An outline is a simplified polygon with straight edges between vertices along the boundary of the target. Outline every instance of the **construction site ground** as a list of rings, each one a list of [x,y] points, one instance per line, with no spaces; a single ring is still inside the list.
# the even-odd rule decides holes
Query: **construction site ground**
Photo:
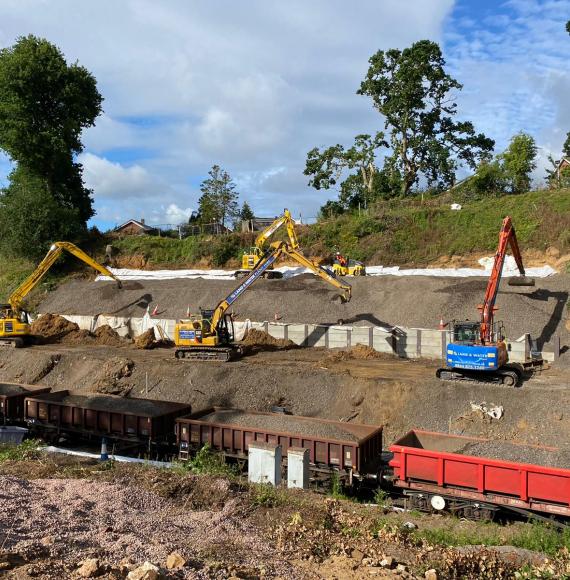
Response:
[[[4,559],[12,578],[79,577],[78,570],[86,558],[97,559],[102,577],[124,578],[129,570],[148,559],[164,569],[167,555],[180,551],[186,564],[179,570],[164,571],[169,577],[314,578],[424,577],[425,570],[436,568],[440,574],[431,578],[480,577],[483,562],[489,578],[509,578],[523,565],[546,566],[556,578],[570,571],[565,554],[545,564],[539,543],[533,552],[509,548],[489,554],[482,547],[449,549],[426,541],[430,529],[444,535],[457,532],[465,543],[509,544],[518,533],[528,533],[523,524],[497,528],[452,519],[411,514],[384,514],[383,510],[307,494],[251,489],[237,481],[144,468],[103,468],[82,460],[38,458],[28,461],[0,462],[0,500],[11,509],[0,512],[0,568]],[[251,343],[245,357],[228,363],[176,361],[173,348],[142,349],[105,331],[98,336],[75,332],[73,339],[18,349],[0,348],[0,381],[47,385],[56,390],[69,389],[188,403],[197,411],[214,405],[268,411],[273,405],[284,406],[294,414],[384,426],[386,446],[413,428],[495,438],[499,440],[564,447],[570,440],[569,338],[567,301],[570,276],[560,275],[537,281],[536,288],[505,288],[498,298],[499,315],[512,337],[528,332],[545,344],[558,334],[564,351],[560,360],[524,382],[520,388],[438,381],[434,375],[440,361],[400,359],[355,348],[352,352]],[[332,301],[335,293],[314,278],[301,277],[291,280],[258,282],[234,308],[240,319],[265,320],[277,315],[285,322],[332,323],[341,318],[350,323],[436,327],[440,318],[475,318],[485,284],[484,279],[378,278],[353,279],[353,301],[344,306]],[[149,304],[158,304],[161,318],[185,317],[186,308],[212,307],[235,283],[204,280],[127,283],[124,291],[117,291],[112,284],[74,280],[48,295],[39,306],[42,313],[143,316]],[[494,419],[475,406],[504,408],[501,419]],[[419,527],[411,534],[400,525],[411,520]]]

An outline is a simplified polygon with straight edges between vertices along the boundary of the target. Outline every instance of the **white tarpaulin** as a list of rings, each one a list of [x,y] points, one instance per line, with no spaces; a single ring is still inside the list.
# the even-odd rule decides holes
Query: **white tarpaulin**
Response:
[[[479,259],[482,268],[430,268],[402,269],[398,266],[366,266],[366,272],[368,276],[383,276],[387,275],[400,276],[466,277],[482,276],[487,278],[493,265],[493,256]],[[125,281],[132,280],[161,280],[202,278],[207,279],[230,280],[235,279],[235,270],[209,270],[205,269],[167,270],[147,270],[119,269],[109,268],[120,279]],[[541,267],[526,268],[527,277],[543,278],[558,273],[551,267],[546,265]],[[289,266],[282,266],[274,269],[283,273],[284,279],[312,272],[308,268]],[[503,277],[518,276],[518,270],[513,256],[507,256],[505,262],[503,270]],[[110,281],[108,277],[100,275],[95,280]]]

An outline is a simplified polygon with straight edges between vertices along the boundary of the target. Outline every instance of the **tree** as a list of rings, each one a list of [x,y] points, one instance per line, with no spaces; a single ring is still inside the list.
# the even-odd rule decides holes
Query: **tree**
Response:
[[[42,235],[41,239],[33,234],[44,251],[47,243],[62,235],[61,227],[56,227],[54,220],[48,220],[54,230],[45,230],[45,209],[29,203],[27,197],[43,200],[54,213],[76,221],[70,225],[69,234],[76,231],[76,237],[87,230],[87,220],[94,215],[92,192],[83,186],[83,167],[74,160],[82,150],[81,135],[82,130],[93,125],[101,110],[102,98],[98,91],[95,79],[87,70],[76,63],[68,65],[59,49],[46,40],[31,35],[19,38],[13,46],[0,50],[0,148],[6,152],[16,167],[10,176],[10,184],[4,191],[0,206],[4,212],[17,207],[29,208],[27,216],[28,230]],[[29,255],[35,251],[28,243],[11,249],[23,255]],[[8,219],[4,215],[1,220],[5,225]]]
[[[370,67],[356,94],[370,96],[377,111],[383,115],[386,129],[389,133],[392,152],[389,163],[402,174],[401,192],[406,195],[423,175],[431,186],[451,185],[455,178],[455,171],[459,163],[463,162],[474,169],[478,161],[488,155],[494,146],[494,142],[481,133],[477,134],[471,122],[453,120],[458,110],[451,93],[462,88],[461,84],[444,71],[445,63],[439,45],[428,40],[422,40],[403,50],[394,49],[378,52],[369,59]]]
[[[509,188],[512,193],[521,193],[529,190],[531,183],[531,173],[536,167],[536,159],[537,149],[534,137],[522,132],[511,138],[510,144],[504,152],[498,156],[502,164],[503,171]]]
[[[253,211],[249,204],[245,200],[240,211],[239,216],[241,221],[248,221],[252,220],[255,216]]]
[[[0,250],[6,254],[23,255],[36,261],[46,253],[49,243],[58,240],[75,239],[84,233],[78,209],[62,206],[48,191],[45,180],[33,174],[29,174],[25,168],[18,166],[10,175],[10,186],[0,198]]]
[[[567,136],[562,149],[563,157],[570,157],[570,131],[569,133],[568,131]]]
[[[357,135],[353,145],[348,150],[339,144],[327,148],[321,151],[317,147],[308,152],[304,174],[311,177],[308,184],[318,190],[331,188],[339,182],[342,176],[348,174],[340,184],[340,203],[345,207],[365,207],[380,195],[382,188],[387,186],[386,176],[380,173],[375,163],[376,151],[381,147],[387,147],[383,132],[377,132],[374,137],[367,134]]]
[[[235,218],[238,213],[238,198],[239,194],[235,191],[235,185],[227,172],[215,164],[209,172],[210,177],[203,181],[200,187],[202,194],[199,200],[199,210],[203,223],[219,222],[223,226]]]

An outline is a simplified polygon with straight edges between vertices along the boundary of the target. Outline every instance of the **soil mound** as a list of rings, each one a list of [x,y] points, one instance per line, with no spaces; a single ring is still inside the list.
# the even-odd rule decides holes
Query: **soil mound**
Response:
[[[337,362],[348,360],[369,360],[380,359],[388,357],[392,358],[391,356],[384,353],[380,353],[369,346],[361,344],[358,344],[348,349],[332,352],[325,358],[330,361]]]
[[[99,327],[95,330],[94,335],[96,343],[101,345],[116,346],[121,346],[128,342],[128,339],[123,338],[114,330],[108,325],[104,325]]]
[[[79,331],[78,325],[68,320],[61,316],[47,313],[41,316],[31,324],[31,334],[35,336],[40,337],[43,342],[56,342],[69,333]]]
[[[49,314],[45,314],[32,323],[31,328],[31,332],[40,343],[48,344],[55,343],[74,345],[85,344],[91,344],[113,346],[122,346],[129,344],[130,340],[121,337],[108,325],[104,325],[96,329],[94,333],[83,329],[79,329],[78,325],[58,315]]]
[[[129,395],[134,385],[123,381],[123,379],[130,377],[134,369],[135,365],[134,361],[128,358],[114,357],[105,362],[102,367],[98,378],[94,384],[92,391],[97,393],[118,395],[125,397]]]
[[[285,350],[299,347],[293,341],[286,339],[279,339],[274,337],[263,331],[256,329],[249,329],[242,342],[242,343],[248,347],[257,347],[262,349],[267,348],[272,350],[276,349]]]
[[[155,335],[154,328],[150,328],[142,334],[135,338],[134,344],[137,349],[150,349],[154,348],[155,344]]]

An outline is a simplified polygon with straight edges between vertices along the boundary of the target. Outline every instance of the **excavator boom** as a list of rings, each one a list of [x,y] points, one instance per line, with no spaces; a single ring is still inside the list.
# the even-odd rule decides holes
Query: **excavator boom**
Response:
[[[256,239],[255,244],[257,248],[262,249],[267,241],[281,226],[286,225],[290,246],[296,250],[299,246],[298,240],[294,226],[294,221],[289,210],[284,208],[284,213],[279,217],[269,226],[263,230]]]
[[[511,218],[508,215],[503,221],[499,237],[499,242],[493,265],[487,286],[483,304],[478,308],[481,312],[480,338],[483,345],[492,341],[493,327],[496,297],[498,293],[507,250],[509,244],[519,270],[520,276],[509,280],[509,285],[524,286],[534,286],[535,282],[534,279],[526,277],[522,259],[515,231]]]
[[[112,278],[117,282],[119,289],[122,283],[106,268],[91,258],[79,248],[70,242],[54,242],[46,255],[34,271],[10,296],[8,301],[12,309],[15,311],[19,310],[25,297],[33,290],[49,270],[62,253],[65,250],[72,254],[104,275]]]

